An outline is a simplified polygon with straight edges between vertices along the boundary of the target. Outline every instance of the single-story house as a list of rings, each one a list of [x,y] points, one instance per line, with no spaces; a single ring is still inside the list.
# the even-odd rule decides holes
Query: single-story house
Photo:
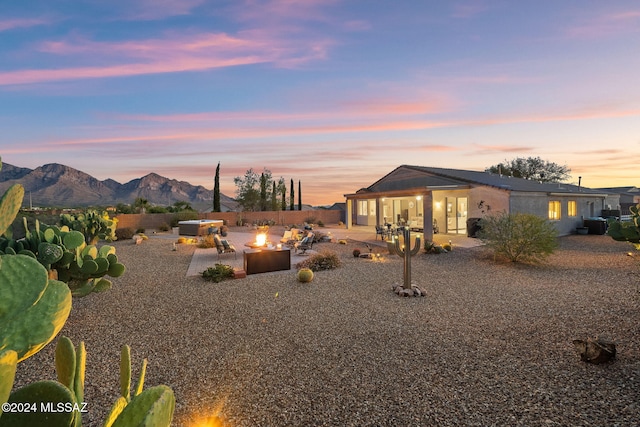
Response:
[[[351,194],[345,194],[347,210],[346,221],[348,229],[354,225],[383,225],[388,223],[404,225],[423,230],[425,240],[432,239],[434,233],[467,234],[467,225],[488,214],[504,211],[510,213],[529,213],[541,216],[552,221],[560,235],[570,234],[583,225],[583,219],[600,216],[602,210],[619,205],[619,195],[564,183],[546,183],[486,172],[405,165],[401,165],[368,187]]]

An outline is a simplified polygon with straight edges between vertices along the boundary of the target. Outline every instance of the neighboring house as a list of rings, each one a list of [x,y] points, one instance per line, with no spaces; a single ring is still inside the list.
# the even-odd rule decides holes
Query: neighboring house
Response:
[[[341,202],[337,202],[327,208],[329,210],[337,210],[341,212],[340,222],[346,223],[346,204]]]
[[[610,209],[620,210],[622,215],[629,215],[630,213],[629,208],[636,205],[640,203],[640,188],[633,186],[628,187],[622,187],[600,188],[594,189],[596,190],[611,193],[619,194],[620,198],[619,205],[612,205]]]
[[[545,183],[486,172],[402,165],[369,186],[351,194],[346,194],[347,219],[346,224],[349,229],[353,225],[382,225],[386,223],[407,224],[412,228],[423,229],[426,240],[432,240],[435,228],[439,233],[458,234],[467,234],[467,221],[471,222],[485,215],[502,211],[513,213],[529,213],[541,216],[552,221],[560,235],[572,234],[577,226],[582,226],[584,218],[600,216],[603,209],[619,205],[619,195],[563,183]]]

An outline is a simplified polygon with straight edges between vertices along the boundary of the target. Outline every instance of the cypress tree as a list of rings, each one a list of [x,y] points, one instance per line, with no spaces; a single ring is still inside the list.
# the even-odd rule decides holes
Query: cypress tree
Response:
[[[273,211],[277,211],[277,198],[276,183],[274,179],[272,187],[271,200],[271,210]]]
[[[262,211],[266,211],[267,209],[267,179],[264,173],[264,171],[261,175],[260,180],[260,210]]]
[[[292,211],[294,210],[295,200],[294,185],[294,181],[292,178],[290,181],[290,210]]]
[[[213,207],[213,212],[221,212],[220,195],[220,184],[219,179],[220,179],[219,175],[220,171],[220,162],[218,162],[216,169],[214,181]]]
[[[301,192],[301,183],[299,179],[298,186],[298,210],[301,211],[302,209]]]
[[[284,179],[282,182],[282,194],[281,207],[283,211],[286,211],[287,204],[286,201],[286,184],[284,184]]]

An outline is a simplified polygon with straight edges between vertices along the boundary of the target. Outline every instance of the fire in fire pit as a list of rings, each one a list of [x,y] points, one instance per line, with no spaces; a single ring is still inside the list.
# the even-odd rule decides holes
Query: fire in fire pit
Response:
[[[255,246],[257,247],[261,247],[266,245],[267,238],[267,234],[265,233],[258,233],[256,236]]]

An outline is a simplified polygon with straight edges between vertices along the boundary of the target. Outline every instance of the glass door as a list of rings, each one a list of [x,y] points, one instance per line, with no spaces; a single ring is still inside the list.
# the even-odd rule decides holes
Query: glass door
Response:
[[[468,215],[468,201],[467,197],[446,197],[446,233],[461,234],[466,234],[466,223]]]
[[[461,197],[457,199],[457,234],[466,234],[466,224],[468,216],[467,201],[467,197]]]

